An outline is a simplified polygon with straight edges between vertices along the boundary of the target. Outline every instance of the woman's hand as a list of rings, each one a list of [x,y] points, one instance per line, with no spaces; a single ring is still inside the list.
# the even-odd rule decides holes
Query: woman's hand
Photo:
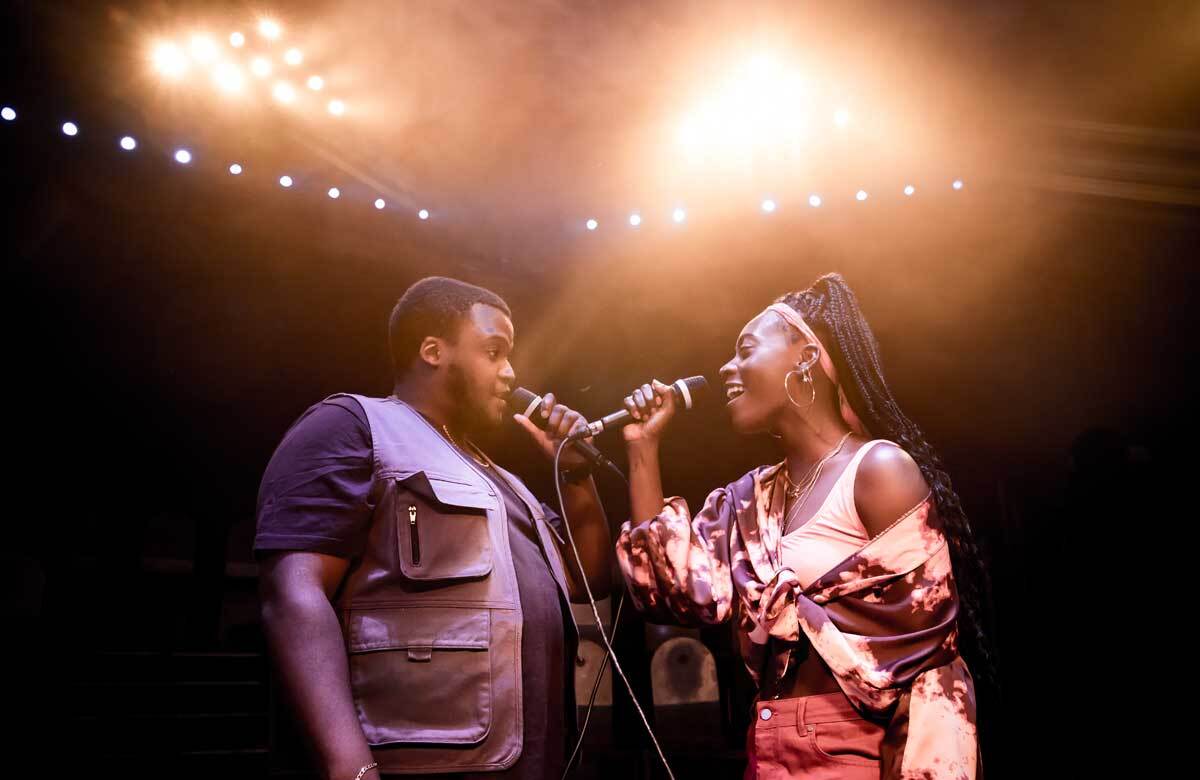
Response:
[[[652,383],[644,384],[625,397],[623,404],[635,421],[623,426],[623,435],[627,444],[641,443],[658,444],[676,409],[676,399],[671,387],[653,379]]]

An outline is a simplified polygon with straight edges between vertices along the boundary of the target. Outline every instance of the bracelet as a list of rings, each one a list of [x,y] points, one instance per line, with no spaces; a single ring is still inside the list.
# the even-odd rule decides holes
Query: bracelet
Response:
[[[360,768],[354,780],[362,780],[363,776],[370,770],[378,767],[378,762],[372,762]]]
[[[560,469],[559,476],[563,482],[570,484],[576,484],[583,481],[593,474],[591,463],[585,463],[569,469]]]

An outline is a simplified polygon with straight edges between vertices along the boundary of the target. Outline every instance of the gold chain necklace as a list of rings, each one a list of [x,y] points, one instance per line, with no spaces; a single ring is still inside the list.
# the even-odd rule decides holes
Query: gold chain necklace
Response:
[[[791,521],[799,514],[799,509],[804,506],[814,489],[823,466],[837,454],[851,434],[848,430],[835,447],[826,453],[815,465],[811,471],[813,475],[811,480],[802,480],[801,484],[795,487],[803,489],[803,495],[793,503],[792,507],[786,514],[781,536],[786,536],[790,528]],[[783,469],[783,474],[786,480],[790,482],[785,462]],[[788,498],[792,498],[791,490],[784,490]]]
[[[446,424],[442,424],[441,428],[448,440],[457,448],[465,452],[477,463],[485,468],[490,467],[490,460],[486,459],[481,459],[474,453],[474,444],[469,448],[461,446],[454,438],[451,434]]]

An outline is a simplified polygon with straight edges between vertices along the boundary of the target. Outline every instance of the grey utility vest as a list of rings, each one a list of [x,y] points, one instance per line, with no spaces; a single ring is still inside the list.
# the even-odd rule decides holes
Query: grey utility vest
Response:
[[[347,651],[354,704],[365,735],[383,773],[422,773],[502,770],[511,766],[521,754],[523,739],[521,647],[522,613],[509,542],[509,525],[504,501],[479,467],[453,447],[423,416],[402,401],[351,395],[365,410],[373,443],[373,483],[371,493],[375,508],[363,556],[352,564],[336,598]],[[540,503],[513,474],[495,467],[527,505],[555,581],[566,599],[567,585],[554,531],[545,519]]]

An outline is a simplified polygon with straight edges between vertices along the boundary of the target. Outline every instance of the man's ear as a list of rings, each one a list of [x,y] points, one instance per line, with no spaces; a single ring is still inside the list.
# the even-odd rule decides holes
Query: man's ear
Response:
[[[418,354],[421,360],[431,367],[435,368],[441,365],[442,361],[446,358],[446,345],[443,340],[437,337],[427,336],[423,340],[419,348]]]

